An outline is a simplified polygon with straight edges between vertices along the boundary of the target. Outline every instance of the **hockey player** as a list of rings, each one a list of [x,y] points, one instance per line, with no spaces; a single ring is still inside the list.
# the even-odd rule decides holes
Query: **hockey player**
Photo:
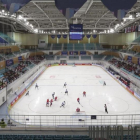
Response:
[[[62,103],[60,107],[61,109],[61,107],[65,107],[65,103],[66,105],[65,101],[63,102]]]
[[[69,95],[68,94],[68,90],[66,88],[65,94]]]
[[[50,102],[50,108],[52,105],[53,99],[51,99]]]
[[[83,98],[85,96],[86,98],[86,92],[84,90],[83,94]]]
[[[80,108],[77,107],[76,112],[80,112]]]
[[[38,90],[38,86],[36,82],[35,89],[37,88]]]
[[[108,115],[107,107],[105,103],[104,108],[105,106],[105,111]]]
[[[29,91],[28,91],[25,96],[29,95]]]
[[[52,98],[54,99],[55,92],[52,93]]]
[[[57,101],[57,95],[55,98],[55,101]]]
[[[49,107],[49,99],[47,99],[46,106]]]
[[[104,80],[103,86],[106,86],[106,82]]]
[[[80,98],[77,98],[77,101],[80,105]]]
[[[65,81],[64,86],[66,89],[66,85],[67,85]]]

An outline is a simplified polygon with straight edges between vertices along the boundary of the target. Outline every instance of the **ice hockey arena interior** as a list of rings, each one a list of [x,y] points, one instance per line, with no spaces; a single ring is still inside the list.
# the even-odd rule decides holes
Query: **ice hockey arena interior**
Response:
[[[140,0],[0,0],[0,140],[140,140]]]

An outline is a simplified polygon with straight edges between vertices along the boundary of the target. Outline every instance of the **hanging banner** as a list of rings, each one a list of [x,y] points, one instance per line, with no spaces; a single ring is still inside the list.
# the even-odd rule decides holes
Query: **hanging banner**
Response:
[[[62,35],[57,35],[57,39],[58,37],[60,40],[61,36]]]
[[[8,11],[12,14],[16,12],[24,6],[29,2],[32,0],[1,0],[1,3],[4,4],[4,5]]]
[[[90,38],[92,36],[90,35],[86,35],[87,38]]]
[[[67,35],[63,35],[63,38],[66,39],[67,37]]]
[[[86,55],[86,51],[80,51],[80,55]]]
[[[54,39],[55,37],[55,35],[51,35],[51,38]]]
[[[22,56],[19,56],[18,59],[20,62],[22,60]]]
[[[74,16],[74,14],[88,1],[86,0],[55,0],[55,5],[62,14],[68,19],[69,19]]]
[[[62,50],[61,55],[68,55],[68,52],[67,51],[63,51]]]
[[[92,35],[93,38],[96,38],[98,36],[96,35]]]
[[[128,12],[134,5],[137,1],[138,0],[101,0],[104,5],[112,12],[113,12],[114,16],[120,21],[123,19]]]
[[[78,51],[69,51],[69,55],[78,55]]]
[[[132,62],[132,56],[128,56],[127,59],[129,62]]]
[[[83,34],[82,37],[83,38],[86,36]]]
[[[14,64],[13,59],[9,59],[11,60],[6,60],[6,66],[10,66]]]

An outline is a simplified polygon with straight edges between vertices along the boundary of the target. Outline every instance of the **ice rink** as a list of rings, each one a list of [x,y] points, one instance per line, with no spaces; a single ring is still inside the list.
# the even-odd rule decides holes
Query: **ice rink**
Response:
[[[106,115],[129,114],[136,114],[140,113],[140,102],[126,90],[116,81],[101,68],[94,66],[78,66],[74,67],[70,66],[56,66],[52,67],[49,67],[38,79],[29,89],[29,96],[23,95],[21,99],[11,108],[10,114],[27,115],[72,115],[76,114],[76,108],[79,107],[82,112],[87,115]],[[55,96],[57,96],[58,100],[53,102],[52,107],[46,107],[46,99],[52,99],[52,93],[55,92]],[[67,102],[65,108],[61,107],[60,106],[63,101]],[[108,109],[108,114],[105,113],[104,104],[106,104]],[[83,97],[83,91],[86,91],[87,94],[86,97]],[[35,89],[35,84],[38,83],[39,89]],[[67,87],[65,88],[63,86],[65,81],[67,83]],[[103,81],[106,81],[107,86],[103,86]],[[76,101],[79,96],[81,104]],[[65,90],[68,89],[68,95],[65,95]]]

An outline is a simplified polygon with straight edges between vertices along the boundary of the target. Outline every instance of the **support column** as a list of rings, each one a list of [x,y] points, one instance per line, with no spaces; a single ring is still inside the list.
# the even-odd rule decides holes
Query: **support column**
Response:
[[[90,43],[90,38],[88,38],[88,43]]]
[[[69,35],[67,35],[67,43],[69,43]]]
[[[46,42],[48,45],[48,34],[47,36]]]
[[[59,38],[57,36],[57,45],[59,42]]]

